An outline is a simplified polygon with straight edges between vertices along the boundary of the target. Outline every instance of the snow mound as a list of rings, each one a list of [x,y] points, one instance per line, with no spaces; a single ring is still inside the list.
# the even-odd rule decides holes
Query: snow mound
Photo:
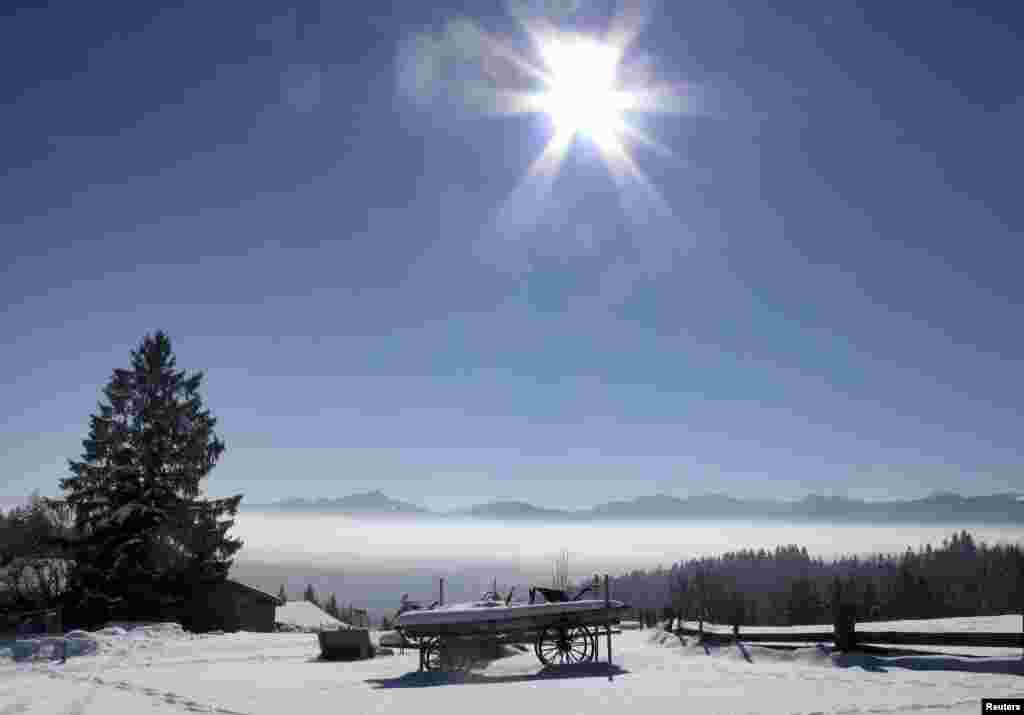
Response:
[[[11,659],[17,662],[40,660],[58,660],[66,658],[96,654],[99,650],[99,641],[87,633],[73,636],[69,635],[62,637],[56,636],[52,637],[28,638],[6,643],[0,650],[0,659]]]
[[[75,629],[62,636],[49,636],[21,639],[6,643],[0,649],[0,659],[10,658],[17,662],[43,660],[56,661],[83,656],[126,656],[136,653],[163,651],[173,642],[190,640],[202,637],[185,632],[179,623],[112,624],[93,632]]]
[[[96,631],[95,635],[106,637],[123,637],[127,635],[128,630],[120,626],[108,626]]]
[[[349,629],[353,626],[331,616],[314,604],[306,601],[295,601],[276,607],[275,623],[280,624],[280,630],[291,632],[313,632],[325,630]]]
[[[686,639],[669,632],[657,630],[648,635],[647,642],[661,647],[677,649],[687,647]]]

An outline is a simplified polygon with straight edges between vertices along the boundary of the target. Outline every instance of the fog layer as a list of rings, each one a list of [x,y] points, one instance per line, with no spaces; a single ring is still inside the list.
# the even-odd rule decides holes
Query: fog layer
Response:
[[[777,545],[795,544],[806,547],[811,555],[827,559],[850,554],[901,553],[906,549],[938,544],[960,528],[968,529],[976,539],[992,543],[1024,543],[1024,528],[964,524],[960,527],[934,526],[783,525],[776,523],[575,524],[509,523],[478,521],[396,520],[355,518],[334,514],[286,514],[251,512],[240,514],[234,532],[246,542],[231,576],[274,593],[284,583],[290,597],[298,598],[307,584],[312,584],[320,594],[336,593],[340,602],[367,609],[374,618],[392,614],[402,593],[427,602],[438,598],[439,578],[444,577],[446,601],[475,599],[496,580],[503,591],[515,586],[522,596],[530,585],[549,585],[555,560],[562,548],[570,551],[570,579],[576,584],[594,573],[618,575],[634,569],[667,568],[678,561],[740,549],[773,549]]]

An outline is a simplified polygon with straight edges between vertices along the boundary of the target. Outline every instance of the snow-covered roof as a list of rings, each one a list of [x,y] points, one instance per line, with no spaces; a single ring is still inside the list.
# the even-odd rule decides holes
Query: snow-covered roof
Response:
[[[312,629],[321,628],[349,628],[349,625],[331,616],[314,604],[306,601],[290,601],[276,608],[275,622],[295,627]]]
[[[238,581],[231,579],[229,579],[225,582],[238,590],[247,592],[265,599],[273,601],[280,606],[282,602],[279,596],[271,594]]]

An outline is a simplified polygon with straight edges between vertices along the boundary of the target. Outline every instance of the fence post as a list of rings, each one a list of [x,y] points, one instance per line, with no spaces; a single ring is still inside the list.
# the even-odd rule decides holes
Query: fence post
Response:
[[[855,628],[855,616],[856,612],[854,604],[844,604],[840,605],[836,611],[834,625],[834,639],[837,649],[844,651],[852,651],[855,647],[856,643]]]
[[[444,579],[442,576],[439,581],[439,605],[444,606]]]
[[[610,615],[610,592],[609,577],[607,573],[604,577],[605,605],[606,611],[606,626],[607,642],[608,664],[611,665],[612,661],[611,638],[611,627],[610,623],[607,619]],[[609,679],[611,676],[609,673]]]

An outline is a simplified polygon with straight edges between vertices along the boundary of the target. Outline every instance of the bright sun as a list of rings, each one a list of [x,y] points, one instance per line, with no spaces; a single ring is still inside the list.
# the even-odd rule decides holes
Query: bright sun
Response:
[[[545,89],[538,98],[539,108],[547,114],[555,125],[556,132],[566,138],[581,134],[591,139],[602,149],[608,149],[619,144],[620,136],[625,127],[623,113],[628,107],[628,94],[617,89],[617,72],[622,53],[617,48],[583,37],[570,37],[550,41],[540,47],[541,56],[548,71],[545,78]]]
[[[482,68],[493,89],[492,102],[484,109],[497,115],[542,114],[553,130],[541,154],[532,162],[522,185],[516,188],[524,203],[535,202],[549,192],[577,137],[593,145],[621,190],[640,189],[643,195],[661,201],[657,191],[634,160],[631,150],[640,145],[668,157],[674,154],[654,140],[635,120],[652,113],[689,113],[686,85],[656,81],[651,72],[650,61],[629,50],[647,22],[646,11],[634,7],[610,18],[604,31],[591,33],[564,31],[542,18],[518,17],[530,40],[530,56],[525,55],[502,38],[480,31]]]

